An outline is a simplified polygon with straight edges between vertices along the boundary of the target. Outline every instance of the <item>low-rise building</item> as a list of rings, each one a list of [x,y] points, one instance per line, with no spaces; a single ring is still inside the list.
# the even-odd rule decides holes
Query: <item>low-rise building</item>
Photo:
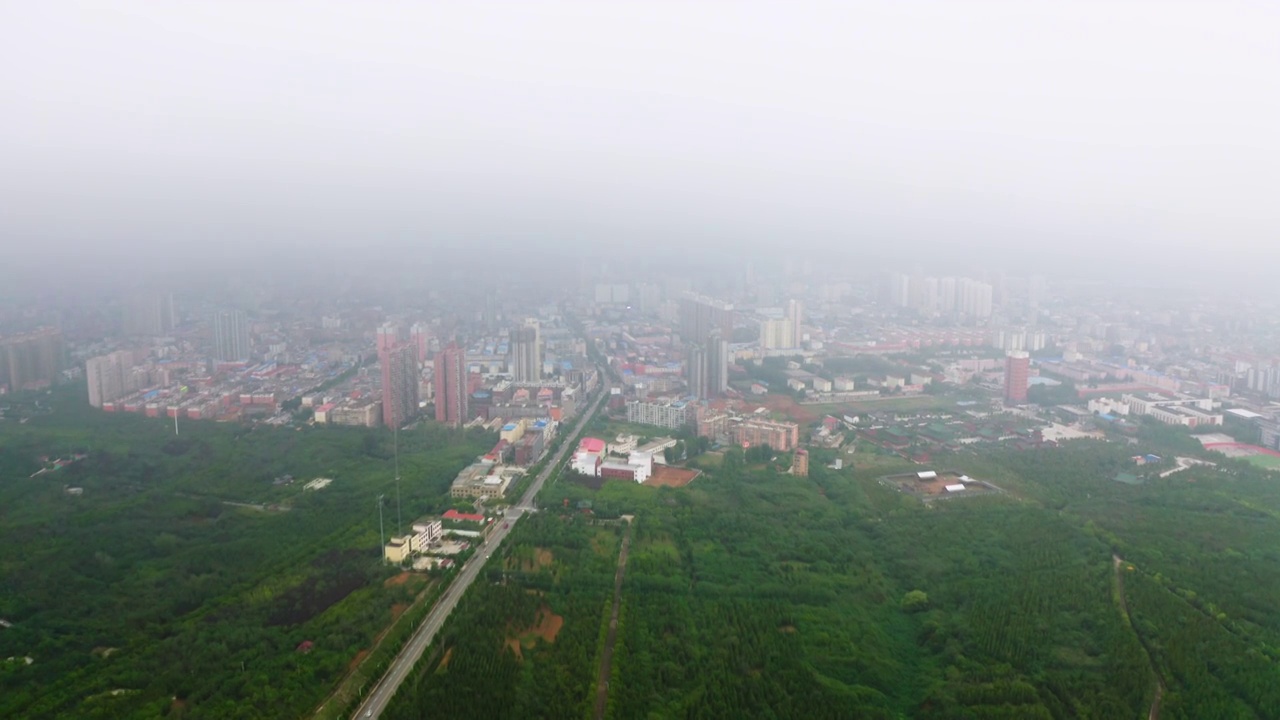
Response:
[[[793,422],[778,422],[755,418],[741,418],[730,422],[729,431],[732,441],[738,444],[754,446],[765,445],[779,451],[790,451],[798,446],[799,436],[799,425]]]
[[[482,460],[463,469],[454,480],[450,490],[450,496],[456,498],[500,498],[504,496],[516,472],[513,468]]]
[[[793,456],[793,460],[791,470],[792,475],[800,477],[807,477],[809,473],[809,457],[807,451],[801,448],[796,450]]]
[[[605,478],[627,479],[639,483],[643,483],[649,478],[651,471],[651,465],[635,464],[611,459],[601,463],[599,470],[599,476]]]
[[[603,457],[601,453],[583,452],[578,452],[571,457],[570,467],[573,471],[583,475],[595,476],[599,476],[599,468],[603,461]]]
[[[1124,395],[1123,400],[1130,408],[1131,414],[1138,416],[1148,416],[1162,423],[1193,428],[1204,426],[1219,426],[1223,424],[1223,414],[1213,412],[1213,398],[1191,398],[1187,397],[1173,398],[1155,394],[1144,395]]]
[[[396,564],[402,563],[412,555],[413,551],[413,538],[409,535],[401,537],[396,537],[391,539],[384,548],[384,557],[388,562]]]
[[[627,416],[628,422],[640,424],[653,425],[669,429],[679,429],[690,424],[692,417],[690,406],[686,403],[679,401],[647,401],[633,400],[627,402]]]
[[[414,546],[412,549],[417,552],[423,552],[431,545],[441,540],[443,536],[443,525],[440,519],[421,520],[412,524]]]
[[[626,455],[635,449],[638,441],[638,437],[634,435],[625,435],[619,435],[613,441],[608,444],[607,451],[611,454]]]

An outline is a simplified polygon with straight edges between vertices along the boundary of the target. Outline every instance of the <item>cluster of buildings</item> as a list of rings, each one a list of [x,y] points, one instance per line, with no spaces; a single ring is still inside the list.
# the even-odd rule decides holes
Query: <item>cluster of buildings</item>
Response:
[[[545,455],[556,435],[558,423],[550,418],[516,418],[501,425],[498,441],[491,450],[458,473],[450,488],[450,497],[473,499],[499,499],[504,497],[512,484]]]
[[[46,327],[29,332],[0,337],[0,394],[46,388],[58,382],[66,368],[66,352],[62,332],[56,328]]]
[[[965,277],[933,277],[920,274],[908,275],[900,272],[889,274],[886,290],[887,301],[895,306],[912,309],[925,316],[945,315],[962,316],[975,319],[984,319],[992,317],[994,304],[994,287],[989,283]]]
[[[1150,417],[1165,424],[1194,428],[1223,425],[1223,415],[1219,412],[1214,412],[1215,402],[1212,398],[1175,397],[1153,393],[1147,393],[1140,395],[1125,394],[1118,405],[1122,408],[1127,405],[1129,415]]]
[[[117,348],[90,354],[83,360],[89,405],[107,412],[135,412],[154,417],[236,420],[251,416],[282,419],[284,403],[326,384],[359,366],[367,358],[364,343],[344,337],[323,337],[313,334],[310,326],[288,327],[262,326],[257,347],[252,343],[251,324],[242,310],[217,310],[208,315],[208,325],[176,328],[170,296],[147,296],[126,302],[123,325],[133,333],[112,343]],[[160,331],[171,334],[146,337]]]
[[[580,474],[594,477],[620,479],[641,483],[647,481],[653,473],[656,448],[662,447],[668,440],[659,441],[651,447],[647,446],[623,452],[611,449],[605,441],[597,438],[586,437],[582,439],[570,460],[569,465],[572,470]]]
[[[383,548],[384,561],[394,564],[401,564],[414,558],[420,558],[414,564],[415,569],[426,569],[432,567],[450,567],[453,563],[452,557],[469,547],[471,540],[482,535],[486,526],[486,518],[482,515],[463,514],[451,509],[439,518],[422,518],[411,524],[411,532],[391,538]],[[453,536],[461,540],[450,540]]]
[[[207,324],[178,324],[170,296],[144,296],[128,300],[123,307],[127,335],[83,357],[90,405],[111,412],[138,412],[158,417],[231,420],[260,415],[281,423],[293,420],[286,408],[307,410],[315,424],[402,427],[420,417],[433,402],[436,421],[456,426],[499,419],[555,419],[574,414],[583,396],[600,385],[597,368],[587,360],[585,345],[562,327],[545,328],[538,320],[526,319],[501,336],[477,335],[470,344],[439,338],[443,333],[427,322],[407,322],[398,318],[372,325],[368,316],[324,316],[309,320],[251,322],[242,310],[217,309],[204,315]],[[59,368],[60,345],[48,342],[46,368],[32,374],[23,347],[42,347],[33,337],[14,338],[18,388],[50,383]],[[532,438],[511,450],[536,457],[541,451]],[[0,352],[0,372],[10,368]]]
[[[790,451],[799,447],[800,429],[796,422],[772,420],[757,413],[743,415],[732,411],[703,408],[696,419],[696,432],[698,436],[708,438],[715,442],[746,447],[767,446],[777,451]]]

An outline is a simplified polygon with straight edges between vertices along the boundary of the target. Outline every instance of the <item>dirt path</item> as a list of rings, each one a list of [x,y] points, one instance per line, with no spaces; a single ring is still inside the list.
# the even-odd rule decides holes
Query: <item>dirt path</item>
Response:
[[[597,683],[596,701],[593,716],[594,720],[602,720],[606,711],[613,650],[616,642],[618,619],[620,608],[621,593],[631,536],[631,524],[629,523],[621,545],[615,577],[615,588],[612,607],[606,639],[602,653]]]
[[[1158,720],[1162,698],[1165,691],[1165,685],[1158,669],[1155,664],[1150,652],[1140,634],[1134,628],[1134,632],[1148,657],[1149,666],[1156,678],[1156,687],[1153,701],[1148,714],[1148,720]],[[1128,624],[1132,627],[1132,622],[1124,590],[1124,578],[1122,567],[1126,562],[1119,556],[1113,553],[1113,565],[1120,607]]]

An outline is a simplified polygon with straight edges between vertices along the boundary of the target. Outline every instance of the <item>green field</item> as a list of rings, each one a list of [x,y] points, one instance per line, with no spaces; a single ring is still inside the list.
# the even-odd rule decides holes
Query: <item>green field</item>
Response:
[[[1264,469],[1273,470],[1280,470],[1280,457],[1263,454],[1247,456],[1243,459],[1253,465]]]

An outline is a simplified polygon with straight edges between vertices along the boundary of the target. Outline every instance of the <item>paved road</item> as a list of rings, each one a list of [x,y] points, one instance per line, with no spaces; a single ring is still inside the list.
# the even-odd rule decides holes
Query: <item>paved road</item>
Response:
[[[393,661],[387,671],[357,710],[355,718],[379,717],[454,608],[457,602],[479,574],[492,552],[513,528],[519,518],[535,509],[534,499],[551,473],[557,469],[576,436],[609,393],[607,384],[589,409],[583,412],[552,459],[535,478],[517,505],[509,509],[505,519],[496,521],[491,535],[478,549],[451,584],[447,592],[430,611],[413,635]]]

